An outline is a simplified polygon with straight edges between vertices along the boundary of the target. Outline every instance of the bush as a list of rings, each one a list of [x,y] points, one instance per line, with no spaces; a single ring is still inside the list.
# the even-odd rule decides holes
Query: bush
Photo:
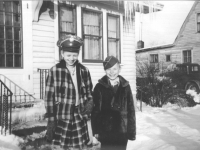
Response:
[[[169,102],[174,104],[175,103],[181,107],[192,106],[196,105],[192,97],[188,95],[187,95],[185,90],[182,90],[184,86],[182,82],[181,81],[181,76],[182,72],[175,69],[166,69],[161,71],[157,68],[151,67],[151,65],[146,63],[141,64],[138,67],[138,63],[137,66],[137,71],[138,75],[136,79],[137,83],[137,99],[141,100],[147,104],[154,107],[161,107]]]

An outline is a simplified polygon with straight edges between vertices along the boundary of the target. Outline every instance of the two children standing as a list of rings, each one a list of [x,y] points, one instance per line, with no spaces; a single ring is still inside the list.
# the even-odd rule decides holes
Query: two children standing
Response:
[[[88,125],[92,125],[93,136],[97,138],[101,143],[101,150],[118,150],[125,150],[126,148],[127,140],[135,140],[136,132],[136,124],[134,104],[131,89],[128,81],[119,75],[121,67],[118,59],[112,56],[108,56],[103,63],[104,68],[106,75],[102,77],[96,85],[92,95],[92,83],[89,70],[78,61],[79,51],[83,43],[82,39],[76,36],[68,35],[58,41],[58,45],[61,49],[61,54],[63,58],[60,62],[51,68],[47,80],[45,101],[48,121],[46,137],[49,142],[64,149],[81,150],[87,149],[87,145],[91,143],[92,139],[91,133],[88,132]]]

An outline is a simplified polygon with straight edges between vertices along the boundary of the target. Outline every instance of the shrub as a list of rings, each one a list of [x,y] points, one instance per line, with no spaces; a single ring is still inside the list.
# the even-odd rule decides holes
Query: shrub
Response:
[[[166,68],[167,69],[159,71],[159,67],[157,68],[153,67],[149,64],[147,62],[142,64],[141,65],[141,61],[140,64],[137,64],[137,79],[136,77],[137,85],[137,99],[141,100],[147,104],[154,107],[161,107],[169,102],[171,103],[175,103],[181,107],[192,106],[196,104],[191,96],[187,95],[185,90],[182,90],[184,86],[182,82],[181,81],[181,76],[182,72],[174,68],[170,69]],[[162,66],[159,64],[158,62],[158,66]]]

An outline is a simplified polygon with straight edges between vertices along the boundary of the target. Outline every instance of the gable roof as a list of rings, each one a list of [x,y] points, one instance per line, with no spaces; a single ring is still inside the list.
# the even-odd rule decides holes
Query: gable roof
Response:
[[[182,25],[176,38],[174,42],[174,46],[176,44],[179,38],[183,32],[185,28],[186,24],[191,16],[193,12],[193,11],[199,2],[200,1],[195,1],[195,2],[190,10],[190,11]]]
[[[199,2],[200,1],[195,1],[190,10],[183,23],[182,26],[181,26],[179,31],[175,39],[172,44],[168,44],[155,46],[146,48],[138,49],[137,48],[136,53],[139,53],[148,51],[152,51],[157,49],[161,49],[168,48],[175,46],[179,38],[183,32],[185,28],[186,24],[187,23],[189,19],[192,14],[192,13],[196,6]]]

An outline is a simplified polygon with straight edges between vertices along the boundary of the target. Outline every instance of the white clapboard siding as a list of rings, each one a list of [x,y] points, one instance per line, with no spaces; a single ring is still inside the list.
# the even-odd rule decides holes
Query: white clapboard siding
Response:
[[[55,55],[54,28],[54,20],[49,17],[48,11],[46,11],[41,14],[38,22],[33,22],[33,26],[32,30],[33,34],[32,39],[34,40],[32,41],[33,47],[33,84],[34,92],[37,98],[39,98],[40,78],[38,70],[38,68],[43,69],[48,69],[54,65],[55,63]]]
[[[33,49],[34,52],[38,52],[49,53],[54,53],[55,52],[55,48],[53,47],[44,47],[38,46],[34,46]]]
[[[34,30],[33,35],[34,36],[42,37],[40,36],[45,37],[50,37],[54,38],[54,32],[45,32],[45,35],[44,32],[38,31],[39,30]]]
[[[33,41],[33,48],[35,46],[46,47],[50,47],[50,48],[54,47],[54,42],[50,42],[40,41]]]
[[[123,40],[123,48],[122,53],[123,51],[122,66],[121,75],[125,77],[129,82],[131,86],[132,91],[134,96],[136,95],[136,73],[135,54],[135,37],[134,39],[135,34],[134,27],[134,23],[133,25],[129,30],[125,30],[125,28],[124,27]]]

